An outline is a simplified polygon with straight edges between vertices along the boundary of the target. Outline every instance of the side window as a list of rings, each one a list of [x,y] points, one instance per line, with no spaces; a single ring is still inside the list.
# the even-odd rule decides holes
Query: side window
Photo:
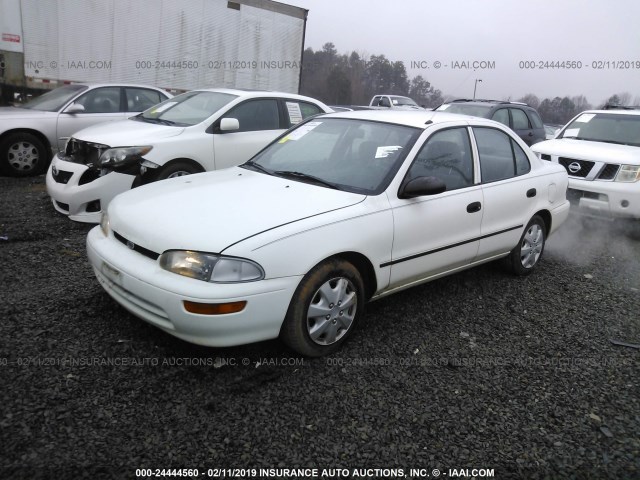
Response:
[[[379,104],[382,107],[389,107],[390,109],[391,105],[389,99],[386,97],[381,97]]]
[[[540,129],[544,128],[543,123],[540,117],[536,111],[534,110],[528,110],[529,117],[535,129]]]
[[[240,129],[235,132],[241,132],[267,130],[275,130],[280,129],[280,125],[278,107],[278,103],[276,99],[258,99],[247,101],[237,106],[227,113],[223,117],[236,118],[239,122]]]
[[[321,109],[315,105],[310,103],[291,100],[284,100],[285,106],[287,122],[287,128],[292,126],[311,116],[322,113]]]
[[[166,99],[158,91],[141,88],[125,87],[125,92],[127,103],[127,112],[141,112],[161,102]]]
[[[526,154],[514,139],[505,133],[497,129],[474,127],[473,130],[478,149],[481,171],[482,183],[488,183],[505,179],[530,172],[530,164]]]
[[[121,112],[120,105],[120,87],[104,87],[91,90],[74,102],[81,105],[85,108],[85,113],[114,113]]]
[[[520,146],[512,139],[511,140],[512,146],[514,154],[515,160],[516,176],[522,175],[528,173],[530,170],[530,164],[529,160],[527,156]]]
[[[508,127],[510,126],[509,123],[509,117],[508,110],[505,108],[501,108],[503,109],[499,109],[492,115],[492,120],[497,121],[503,124]]]
[[[530,129],[531,127],[529,123],[528,119],[526,115],[523,111],[518,109],[512,108],[511,113],[513,121],[513,129],[515,130]]]
[[[444,130],[435,133],[429,137],[416,157],[407,174],[407,178],[411,179],[422,176],[431,176],[436,177],[444,181],[448,191],[471,186],[473,182],[473,161],[470,142],[467,129],[463,127]]]

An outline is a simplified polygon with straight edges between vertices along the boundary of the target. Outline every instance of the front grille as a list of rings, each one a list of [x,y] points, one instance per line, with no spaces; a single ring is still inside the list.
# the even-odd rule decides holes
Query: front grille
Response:
[[[129,248],[151,259],[156,260],[160,256],[159,254],[127,240],[126,238],[114,231],[114,237]]]
[[[54,180],[58,183],[65,184],[67,184],[71,178],[73,174],[73,172],[64,171],[55,169],[52,172],[52,176]]]
[[[620,165],[616,164],[607,164],[605,167],[598,176],[598,179],[603,180],[613,180],[617,174],[618,171],[620,167]]]
[[[578,206],[582,198],[596,200],[604,201],[608,201],[608,196],[604,194],[580,190],[569,188],[567,191],[567,200],[574,206]]]
[[[594,162],[582,160],[578,160],[564,157],[559,157],[559,163],[564,166],[570,176],[583,178],[587,176],[593,167],[594,166]]]
[[[66,161],[87,165],[98,165],[98,161],[103,152],[109,148],[109,146],[80,140],[73,138],[71,138],[67,144],[66,149],[64,153]]]
[[[95,180],[100,177],[100,170],[94,169],[88,169],[83,172],[78,182],[78,185],[84,185],[89,183]]]

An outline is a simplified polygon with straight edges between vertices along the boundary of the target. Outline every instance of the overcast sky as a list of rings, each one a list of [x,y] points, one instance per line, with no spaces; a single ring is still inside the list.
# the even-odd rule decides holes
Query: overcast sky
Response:
[[[339,54],[355,51],[366,56],[384,54],[390,61],[403,61],[410,77],[421,75],[446,94],[458,97],[472,97],[476,78],[482,80],[477,86],[477,97],[515,100],[527,93],[534,93],[541,98],[584,94],[592,104],[598,104],[616,92],[629,92],[633,97],[640,96],[640,1],[636,0],[402,0],[283,0],[287,3],[309,9],[305,46],[318,50],[327,42],[333,42]],[[573,61],[582,62],[582,68],[538,69],[538,62]],[[474,62],[484,62],[486,67],[473,70]],[[466,69],[462,62],[469,62],[471,68]],[[454,69],[454,62],[458,62],[462,68]],[[410,68],[416,61],[420,68]],[[519,68],[534,65],[535,69]],[[440,68],[435,67],[435,62],[441,62]],[[519,62],[534,62],[526,65]]]

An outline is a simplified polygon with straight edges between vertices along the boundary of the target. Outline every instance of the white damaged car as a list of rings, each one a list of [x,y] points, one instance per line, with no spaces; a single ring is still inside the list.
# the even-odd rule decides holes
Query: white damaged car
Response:
[[[494,121],[439,112],[360,111],[324,115],[310,119],[283,135],[249,161],[237,167],[142,186],[115,198],[87,240],[88,256],[100,284],[120,304],[140,318],[183,340],[209,346],[230,346],[280,337],[294,350],[309,357],[330,354],[342,345],[363,315],[366,302],[430,280],[500,258],[515,274],[529,274],[539,263],[547,238],[565,221],[570,207],[566,199],[567,174],[560,165],[540,161],[510,129]]]
[[[329,107],[312,98],[287,93],[225,89],[208,89],[193,91],[177,96],[126,120],[88,128],[75,133],[67,143],[65,149],[54,158],[46,176],[47,191],[56,210],[75,221],[98,223],[102,211],[116,195],[139,185],[168,178],[229,167],[245,162],[287,129],[310,116],[332,111]]]

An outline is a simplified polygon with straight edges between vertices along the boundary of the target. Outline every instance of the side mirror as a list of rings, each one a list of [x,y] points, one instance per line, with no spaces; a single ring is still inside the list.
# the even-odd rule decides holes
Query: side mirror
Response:
[[[406,183],[401,189],[399,193],[399,198],[405,199],[438,194],[446,191],[446,185],[442,180],[436,177],[417,177]]]
[[[220,131],[230,131],[239,130],[240,126],[238,119],[234,118],[222,118],[220,122]]]
[[[65,113],[71,114],[80,113],[84,113],[85,109],[83,105],[77,103],[73,103],[67,107],[64,112]]]

